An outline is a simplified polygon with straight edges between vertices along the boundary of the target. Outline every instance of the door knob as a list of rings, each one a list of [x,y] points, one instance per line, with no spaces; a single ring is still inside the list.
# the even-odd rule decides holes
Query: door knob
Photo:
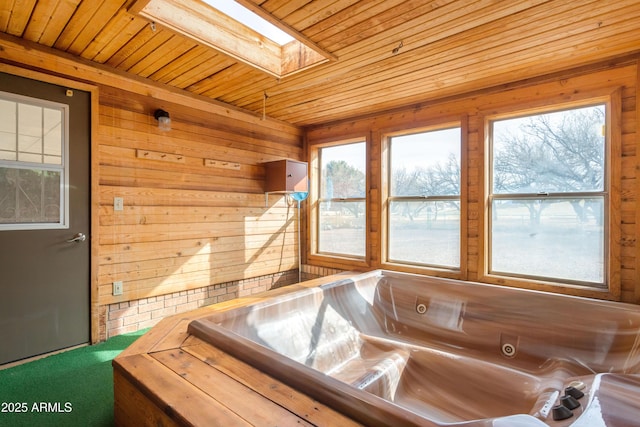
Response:
[[[80,242],[84,242],[86,239],[86,235],[82,233],[77,233],[73,238],[66,241],[68,243],[72,243],[76,242],[76,243]]]

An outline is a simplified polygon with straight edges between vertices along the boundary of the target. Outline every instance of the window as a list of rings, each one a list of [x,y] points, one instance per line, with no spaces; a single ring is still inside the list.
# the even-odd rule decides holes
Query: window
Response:
[[[460,269],[460,229],[461,131],[459,127],[455,127],[389,137],[388,143],[389,163],[387,221],[387,262],[412,264],[451,269]]]
[[[366,250],[366,143],[362,141],[348,144],[320,148],[318,153],[320,166],[319,183],[317,247],[317,252],[325,254],[355,257],[365,257]]]
[[[63,105],[0,92],[0,230],[63,228],[67,228],[67,190],[66,181],[67,123],[67,107]]]
[[[601,287],[605,286],[606,270],[608,198],[607,187],[606,104],[599,104],[491,121],[489,204],[489,273]]]

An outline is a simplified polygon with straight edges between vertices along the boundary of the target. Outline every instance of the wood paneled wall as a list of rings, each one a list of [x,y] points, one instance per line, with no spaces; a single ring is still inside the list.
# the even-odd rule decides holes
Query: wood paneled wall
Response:
[[[99,301],[102,305],[160,295],[284,271],[297,268],[296,205],[287,203],[284,197],[276,195],[269,198],[269,206],[265,205],[264,187],[265,171],[261,163],[284,158],[302,159],[301,131],[285,124],[275,128],[223,116],[183,104],[154,99],[108,86],[100,86],[99,120],[97,133],[99,169]],[[158,107],[168,111],[172,120],[172,130],[159,131],[153,113]],[[124,295],[112,296],[113,281],[123,281]],[[114,197],[123,197],[124,211],[114,211]]]
[[[639,234],[640,214],[638,207],[638,140],[637,125],[640,115],[637,102],[638,86],[638,60],[633,57],[616,64],[599,64],[591,67],[537,79],[441,101],[410,106],[406,108],[346,121],[341,121],[307,129],[306,138],[309,146],[356,137],[367,137],[369,142],[368,242],[369,254],[365,262],[312,254],[309,242],[306,247],[310,264],[348,269],[391,267],[382,261],[381,186],[381,159],[382,141],[384,133],[459,120],[466,131],[463,137],[463,207],[465,206],[462,242],[461,270],[454,277],[479,281],[486,280],[483,269],[484,245],[483,241],[484,189],[484,118],[489,115],[570,102],[620,90],[621,96],[621,140],[616,148],[622,154],[612,167],[618,168],[615,174],[620,177],[617,182],[612,182],[612,197],[621,201],[613,214],[619,219],[615,225],[619,232],[610,234],[614,256],[613,267],[617,272],[614,277],[613,292],[606,294],[584,291],[567,291],[574,294],[619,299],[626,302],[640,303],[640,256],[636,242]],[[542,284],[532,283],[529,288],[556,290]],[[428,274],[453,276],[449,273],[428,270]]]
[[[234,107],[123,73],[41,46],[0,35],[0,70],[23,76],[92,92],[92,225],[91,330],[92,343],[106,338],[106,306],[119,303],[124,307],[132,301],[225,283],[297,269],[297,241],[296,206],[287,204],[284,197],[276,195],[269,198],[269,206],[265,206],[263,162],[287,158],[303,160],[303,131],[296,126],[243,111]],[[153,113],[158,107],[168,111],[172,119],[172,131],[159,132]],[[123,281],[123,295],[112,296],[112,281]],[[113,211],[114,197],[123,197],[124,211]]]
[[[92,243],[92,340],[100,340],[99,319],[108,305],[213,285],[297,268],[296,207],[275,195],[265,207],[263,162],[285,158],[304,160],[303,131],[296,126],[251,114],[211,101],[39,46],[2,37],[2,70],[92,92],[92,176],[93,210]],[[308,129],[305,136],[310,144],[363,136],[369,140],[369,183],[368,258],[365,263],[327,257],[307,257],[310,265],[347,270],[382,267],[381,180],[381,140],[385,132],[451,120],[465,120],[466,202],[461,279],[481,279],[482,237],[482,181],[483,150],[482,131],[484,115],[534,105],[566,101],[577,96],[619,88],[622,95],[622,126],[620,180],[612,184],[620,199],[620,237],[611,243],[617,248],[621,300],[640,304],[640,248],[637,244],[640,220],[637,198],[640,183],[638,157],[638,62],[636,57],[616,64],[605,64],[436,102],[429,102],[357,119],[340,121]],[[152,114],[158,107],[170,112],[173,123],[171,132],[159,132]],[[112,281],[124,281],[123,296],[112,296]],[[125,210],[116,213],[113,208],[114,197],[123,197]]]

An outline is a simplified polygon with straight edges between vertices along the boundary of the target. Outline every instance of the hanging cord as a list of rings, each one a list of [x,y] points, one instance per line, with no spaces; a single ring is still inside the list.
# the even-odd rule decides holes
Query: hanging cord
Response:
[[[308,191],[306,192],[294,192],[286,195],[293,200],[297,202],[297,227],[298,249],[298,261],[299,279],[298,283],[302,282],[302,276],[301,239],[301,216],[300,212],[301,208],[301,201],[305,200],[308,196]]]
[[[302,273],[301,269],[302,265],[301,252],[301,234],[300,236],[301,228],[300,222],[301,218],[300,211],[300,206],[301,200],[297,200],[297,223],[298,253],[298,283],[302,283]]]

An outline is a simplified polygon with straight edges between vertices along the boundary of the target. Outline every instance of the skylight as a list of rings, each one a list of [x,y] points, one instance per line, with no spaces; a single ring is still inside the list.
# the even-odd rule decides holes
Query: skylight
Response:
[[[208,5],[222,12],[228,16],[236,20],[282,46],[290,42],[295,40],[294,38],[274,25],[264,19],[238,3],[234,0],[202,0]]]
[[[254,12],[232,0],[136,0],[129,9],[130,13],[137,14],[194,40],[203,45],[208,46],[249,65],[274,76],[280,78],[337,58],[324,50],[300,33],[260,9]]]

